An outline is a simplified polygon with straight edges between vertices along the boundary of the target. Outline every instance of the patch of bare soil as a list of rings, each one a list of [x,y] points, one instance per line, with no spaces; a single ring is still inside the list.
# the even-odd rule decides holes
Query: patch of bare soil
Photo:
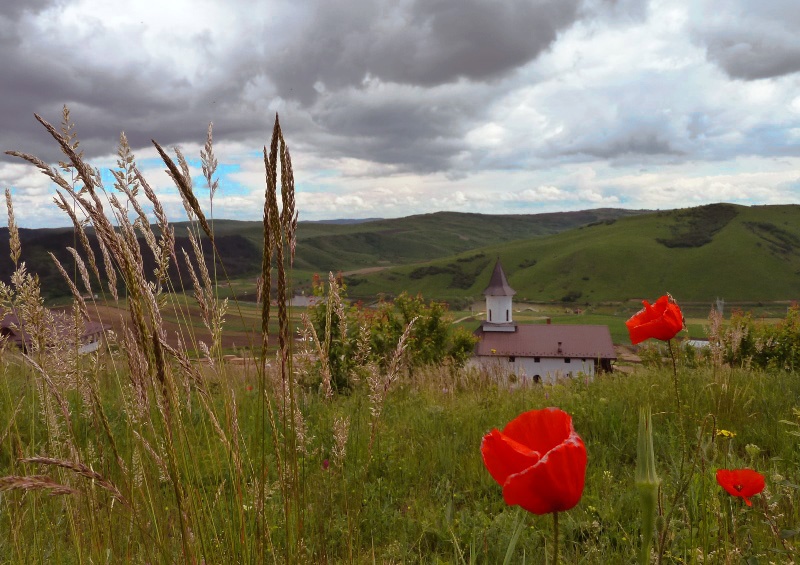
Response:
[[[381,271],[389,268],[389,266],[377,266],[375,267],[369,267],[351,271],[343,272],[343,276],[359,275],[364,274],[369,274]]]
[[[199,318],[192,320],[191,327],[187,328],[187,324],[164,320],[162,326],[165,332],[167,343],[176,348],[181,340],[186,346],[191,348],[193,343],[201,341],[211,344],[211,334],[202,324]],[[99,304],[89,308],[94,319],[110,326],[117,335],[122,335],[123,328],[130,323],[130,315],[126,309],[110,305]],[[231,331],[225,330],[222,336],[222,347],[227,349],[231,348],[258,347],[261,342],[261,336],[259,331],[248,332],[244,331]],[[270,336],[270,345],[277,345],[277,336]]]

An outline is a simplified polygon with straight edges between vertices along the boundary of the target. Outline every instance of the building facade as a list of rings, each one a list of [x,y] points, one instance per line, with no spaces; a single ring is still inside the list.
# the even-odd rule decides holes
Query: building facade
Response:
[[[608,327],[599,325],[516,324],[513,319],[513,298],[515,291],[510,287],[499,260],[494,268],[490,282],[484,293],[486,300],[486,319],[474,333],[479,338],[470,365],[523,381],[552,383],[561,378],[571,378],[580,375],[591,377],[601,371],[611,371],[616,356]]]

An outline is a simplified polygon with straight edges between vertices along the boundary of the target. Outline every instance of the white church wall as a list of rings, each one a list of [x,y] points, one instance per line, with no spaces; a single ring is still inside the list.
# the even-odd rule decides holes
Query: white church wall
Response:
[[[593,359],[583,358],[570,358],[568,363],[566,358],[538,358],[517,356],[513,357],[493,355],[491,356],[475,356],[469,361],[468,366],[484,369],[499,374],[509,375],[514,374],[519,381],[529,380],[534,383],[537,375],[542,383],[554,383],[560,378],[575,377],[580,373],[586,376],[593,377],[595,373],[595,364]]]
[[[486,317],[486,321],[495,323],[513,322],[512,306],[512,301],[511,297],[505,296],[486,296],[486,302],[487,312]]]

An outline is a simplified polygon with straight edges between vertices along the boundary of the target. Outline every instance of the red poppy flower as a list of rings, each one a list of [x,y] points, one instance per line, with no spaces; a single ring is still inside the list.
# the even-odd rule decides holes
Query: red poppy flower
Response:
[[[644,308],[626,322],[632,344],[636,344],[649,338],[654,338],[664,341],[670,340],[682,330],[684,326],[683,315],[677,303],[668,294],[659,298],[654,305],[650,305],[647,300],[643,301]]]
[[[583,493],[587,456],[585,445],[573,428],[571,416],[555,407],[523,413],[506,425],[502,432],[494,429],[482,439],[481,449],[484,464],[494,479],[502,486],[505,502],[510,505],[518,505],[531,513],[542,514],[568,510],[578,503]]]
[[[763,475],[751,469],[737,469],[733,470],[719,469],[716,473],[716,480],[731,496],[743,498],[748,507],[753,505],[749,498],[763,491],[765,487],[765,480]]]

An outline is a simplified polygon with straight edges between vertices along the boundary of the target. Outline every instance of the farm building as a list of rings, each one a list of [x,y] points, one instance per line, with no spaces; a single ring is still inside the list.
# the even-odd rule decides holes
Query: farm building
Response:
[[[515,375],[518,379],[552,383],[563,377],[574,377],[580,373],[590,377],[600,371],[609,371],[616,356],[608,327],[600,325],[558,325],[549,323],[537,325],[517,323],[513,321],[513,297],[516,293],[509,285],[505,274],[498,259],[485,294],[486,300],[486,319],[474,333],[479,339],[470,365],[509,375]]]
[[[0,339],[24,351],[30,351],[32,343],[32,337],[25,329],[24,321],[21,321],[16,310],[5,314],[0,322]],[[88,321],[84,323],[80,339],[79,353],[89,353],[99,349],[105,331],[111,327],[97,322]],[[53,312],[54,336],[60,336],[62,340],[72,341],[73,329],[73,318],[61,312]]]

